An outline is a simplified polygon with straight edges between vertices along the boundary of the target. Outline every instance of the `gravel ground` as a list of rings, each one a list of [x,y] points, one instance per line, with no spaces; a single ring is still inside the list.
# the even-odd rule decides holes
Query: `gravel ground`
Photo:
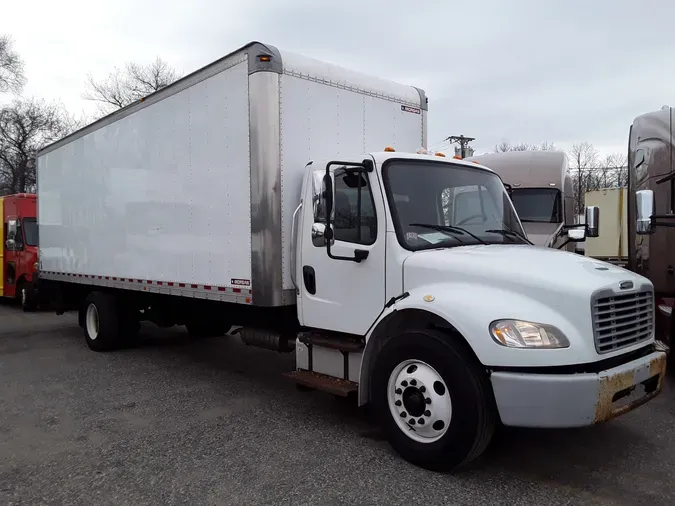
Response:
[[[69,505],[120,504],[238,504],[350,504],[464,504],[675,505],[674,383],[667,384],[665,392],[651,403],[607,425],[581,430],[565,431],[505,430],[472,469],[453,475],[436,474],[412,466],[397,456],[361,411],[322,393],[302,393],[279,375],[293,366],[292,357],[246,347],[237,337],[191,342],[180,328],[166,330],[143,327],[144,344],[134,349],[104,354],[88,351],[74,315],[23,314],[16,308],[0,304],[0,504],[65,504]]]

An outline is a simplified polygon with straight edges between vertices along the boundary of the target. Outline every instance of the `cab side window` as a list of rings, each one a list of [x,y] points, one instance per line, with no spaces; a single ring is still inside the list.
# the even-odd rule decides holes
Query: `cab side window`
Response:
[[[334,227],[334,240],[365,245],[370,245],[375,242],[377,235],[377,221],[373,196],[367,175],[360,172],[339,170],[335,172]]]

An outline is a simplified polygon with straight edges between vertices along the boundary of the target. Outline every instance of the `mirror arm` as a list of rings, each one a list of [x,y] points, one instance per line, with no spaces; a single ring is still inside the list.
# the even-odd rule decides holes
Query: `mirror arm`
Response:
[[[574,242],[578,242],[576,241],[572,241],[572,240],[568,238],[560,245],[555,249],[561,249],[568,245],[569,243]]]

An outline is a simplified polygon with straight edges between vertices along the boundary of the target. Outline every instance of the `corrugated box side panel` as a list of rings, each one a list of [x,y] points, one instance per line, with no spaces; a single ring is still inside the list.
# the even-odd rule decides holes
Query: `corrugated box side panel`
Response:
[[[344,69],[340,67],[301,56],[282,52],[283,72],[280,78],[280,102],[282,194],[282,219],[283,289],[293,289],[290,264],[292,215],[301,198],[301,185],[308,161],[342,157],[383,150],[387,146],[392,146],[398,151],[415,152],[422,146],[426,147],[426,98],[422,90]]]
[[[233,286],[232,279],[251,279],[248,68],[246,55],[238,54],[225,64],[223,71],[193,83],[149,105],[41,155],[38,162],[38,172],[41,270],[49,272],[219,286]]]

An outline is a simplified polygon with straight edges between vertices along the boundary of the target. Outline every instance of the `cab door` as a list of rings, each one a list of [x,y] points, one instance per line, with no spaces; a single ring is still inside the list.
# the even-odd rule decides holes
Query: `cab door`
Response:
[[[354,166],[329,163],[319,164],[306,184],[301,226],[300,249],[297,259],[298,308],[300,321],[304,326],[343,332],[358,335],[364,335],[380,313],[385,303],[385,204],[377,172],[357,168],[364,161],[361,159],[346,160]],[[324,178],[328,164],[332,183],[333,207],[330,226],[333,237],[329,244],[324,235],[326,228],[326,196],[327,187]]]

